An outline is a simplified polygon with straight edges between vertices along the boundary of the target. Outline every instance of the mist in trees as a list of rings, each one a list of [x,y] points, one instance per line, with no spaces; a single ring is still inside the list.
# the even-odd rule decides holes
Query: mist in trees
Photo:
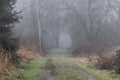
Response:
[[[59,41],[59,47],[68,49],[71,48],[72,44],[71,37],[70,35],[64,32],[60,34]]]
[[[16,5],[16,9],[22,11],[21,15],[24,17],[20,21],[20,23],[16,24],[16,27],[14,28],[16,35],[20,37],[20,40],[21,46],[27,46],[27,47],[32,49],[34,48],[39,51],[44,51],[55,48],[59,48],[59,46],[67,47],[69,46],[71,50],[78,54],[79,53],[85,53],[102,52],[114,46],[119,46],[120,44],[120,22],[119,24],[120,18],[120,4],[119,6],[120,1],[118,0],[18,0]],[[62,37],[63,33],[67,33],[67,37],[66,34]],[[67,40],[69,41],[67,43],[66,39]],[[69,45],[66,44],[70,43],[69,44]]]

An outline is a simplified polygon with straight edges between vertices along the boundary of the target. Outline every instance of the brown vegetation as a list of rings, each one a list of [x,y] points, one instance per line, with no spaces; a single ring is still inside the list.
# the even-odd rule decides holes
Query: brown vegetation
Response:
[[[0,49],[0,80],[4,80],[4,77],[8,75],[11,75],[11,73],[14,69],[15,71],[16,64],[14,64],[10,62],[11,56],[7,54],[3,53],[2,49],[1,51]],[[19,57],[20,64],[18,65],[22,64],[27,63],[27,62],[35,59],[39,59],[41,56],[40,57],[39,53],[35,53],[30,50],[26,49],[20,49],[17,53]]]
[[[110,70],[118,74],[120,74],[120,47],[118,46],[116,47],[115,47],[109,50],[104,53],[98,53],[98,54],[94,56],[90,56],[87,58],[79,58],[81,57],[76,58],[76,60],[82,63],[88,64],[90,67],[96,66],[94,67],[104,70]]]
[[[33,52],[33,51],[26,48],[22,49],[21,49],[17,52],[20,57],[21,57],[20,62],[22,64],[30,61],[35,59],[39,59],[41,57],[39,53]]]
[[[117,73],[120,74],[120,48],[118,47],[116,48],[115,48],[110,52],[108,53],[110,54],[103,54],[105,55],[101,54],[103,55],[99,54],[97,60],[96,67],[100,69],[111,70],[112,70]]]
[[[9,73],[10,70],[14,69],[14,66],[10,63],[8,55],[7,55],[0,53],[0,71],[2,71]],[[0,72],[0,73],[1,73],[2,72]]]
[[[15,69],[15,67],[10,61],[10,55],[6,54],[5,55],[1,49],[0,51],[0,80],[4,80],[4,76],[9,75],[10,75],[10,72]]]

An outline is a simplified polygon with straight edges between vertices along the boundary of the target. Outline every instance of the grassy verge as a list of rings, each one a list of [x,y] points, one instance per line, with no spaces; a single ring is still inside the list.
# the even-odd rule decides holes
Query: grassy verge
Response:
[[[23,65],[16,70],[11,76],[6,79],[7,80],[45,80],[40,78],[42,76],[39,76],[45,72],[45,65],[51,69],[52,66],[54,71],[55,70],[56,73],[57,71],[57,76],[59,79],[60,80],[86,80],[86,78],[79,73],[79,68],[77,68],[76,64],[83,70],[87,73],[96,78],[96,80],[120,80],[120,75],[115,74],[108,71],[96,69],[94,68],[90,68],[85,64],[79,62],[75,60],[74,59],[74,58],[67,59],[63,59],[55,58],[51,60],[54,60],[50,62],[50,60],[48,59],[42,59],[33,61],[24,65]],[[48,63],[45,62],[48,61]],[[73,64],[76,63],[75,65]]]
[[[79,66],[88,73],[93,76],[98,80],[120,80],[120,75],[119,75],[112,73],[109,71],[96,69],[94,68],[90,68],[86,65],[82,63],[78,62],[77,63],[78,67]]]
[[[39,59],[41,60],[36,60],[28,63],[19,67],[9,78],[9,80],[37,80],[37,78],[35,76],[39,73],[43,71],[44,70],[40,68],[44,65],[45,61],[45,59]]]
[[[78,70],[76,70],[74,65],[71,65],[71,61],[67,59],[63,59],[63,60],[59,58],[56,58],[52,59],[52,62],[50,59],[44,58],[45,59],[36,60],[23,65],[18,68],[10,77],[6,78],[6,80],[46,80],[45,77],[46,76],[42,74],[46,73],[46,68],[52,70],[50,71],[54,71],[55,72],[55,76],[59,79],[57,80],[86,80],[81,74],[76,71]]]

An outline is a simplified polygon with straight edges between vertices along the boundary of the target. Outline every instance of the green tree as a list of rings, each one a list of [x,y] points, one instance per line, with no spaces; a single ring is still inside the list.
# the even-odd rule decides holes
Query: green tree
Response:
[[[6,54],[10,54],[12,57],[12,59],[15,59],[16,57],[16,52],[19,48],[19,43],[18,38],[15,37],[13,33],[14,23],[18,22],[20,17],[18,14],[20,13],[18,12],[15,10],[14,11],[16,0],[0,0],[0,48],[2,48],[4,53]]]

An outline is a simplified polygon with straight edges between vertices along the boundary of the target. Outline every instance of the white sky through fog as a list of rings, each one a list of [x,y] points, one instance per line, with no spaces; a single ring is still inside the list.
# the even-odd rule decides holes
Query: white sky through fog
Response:
[[[62,48],[69,48],[73,45],[72,44],[71,36],[67,33],[64,32],[60,34],[59,41],[59,47]]]

